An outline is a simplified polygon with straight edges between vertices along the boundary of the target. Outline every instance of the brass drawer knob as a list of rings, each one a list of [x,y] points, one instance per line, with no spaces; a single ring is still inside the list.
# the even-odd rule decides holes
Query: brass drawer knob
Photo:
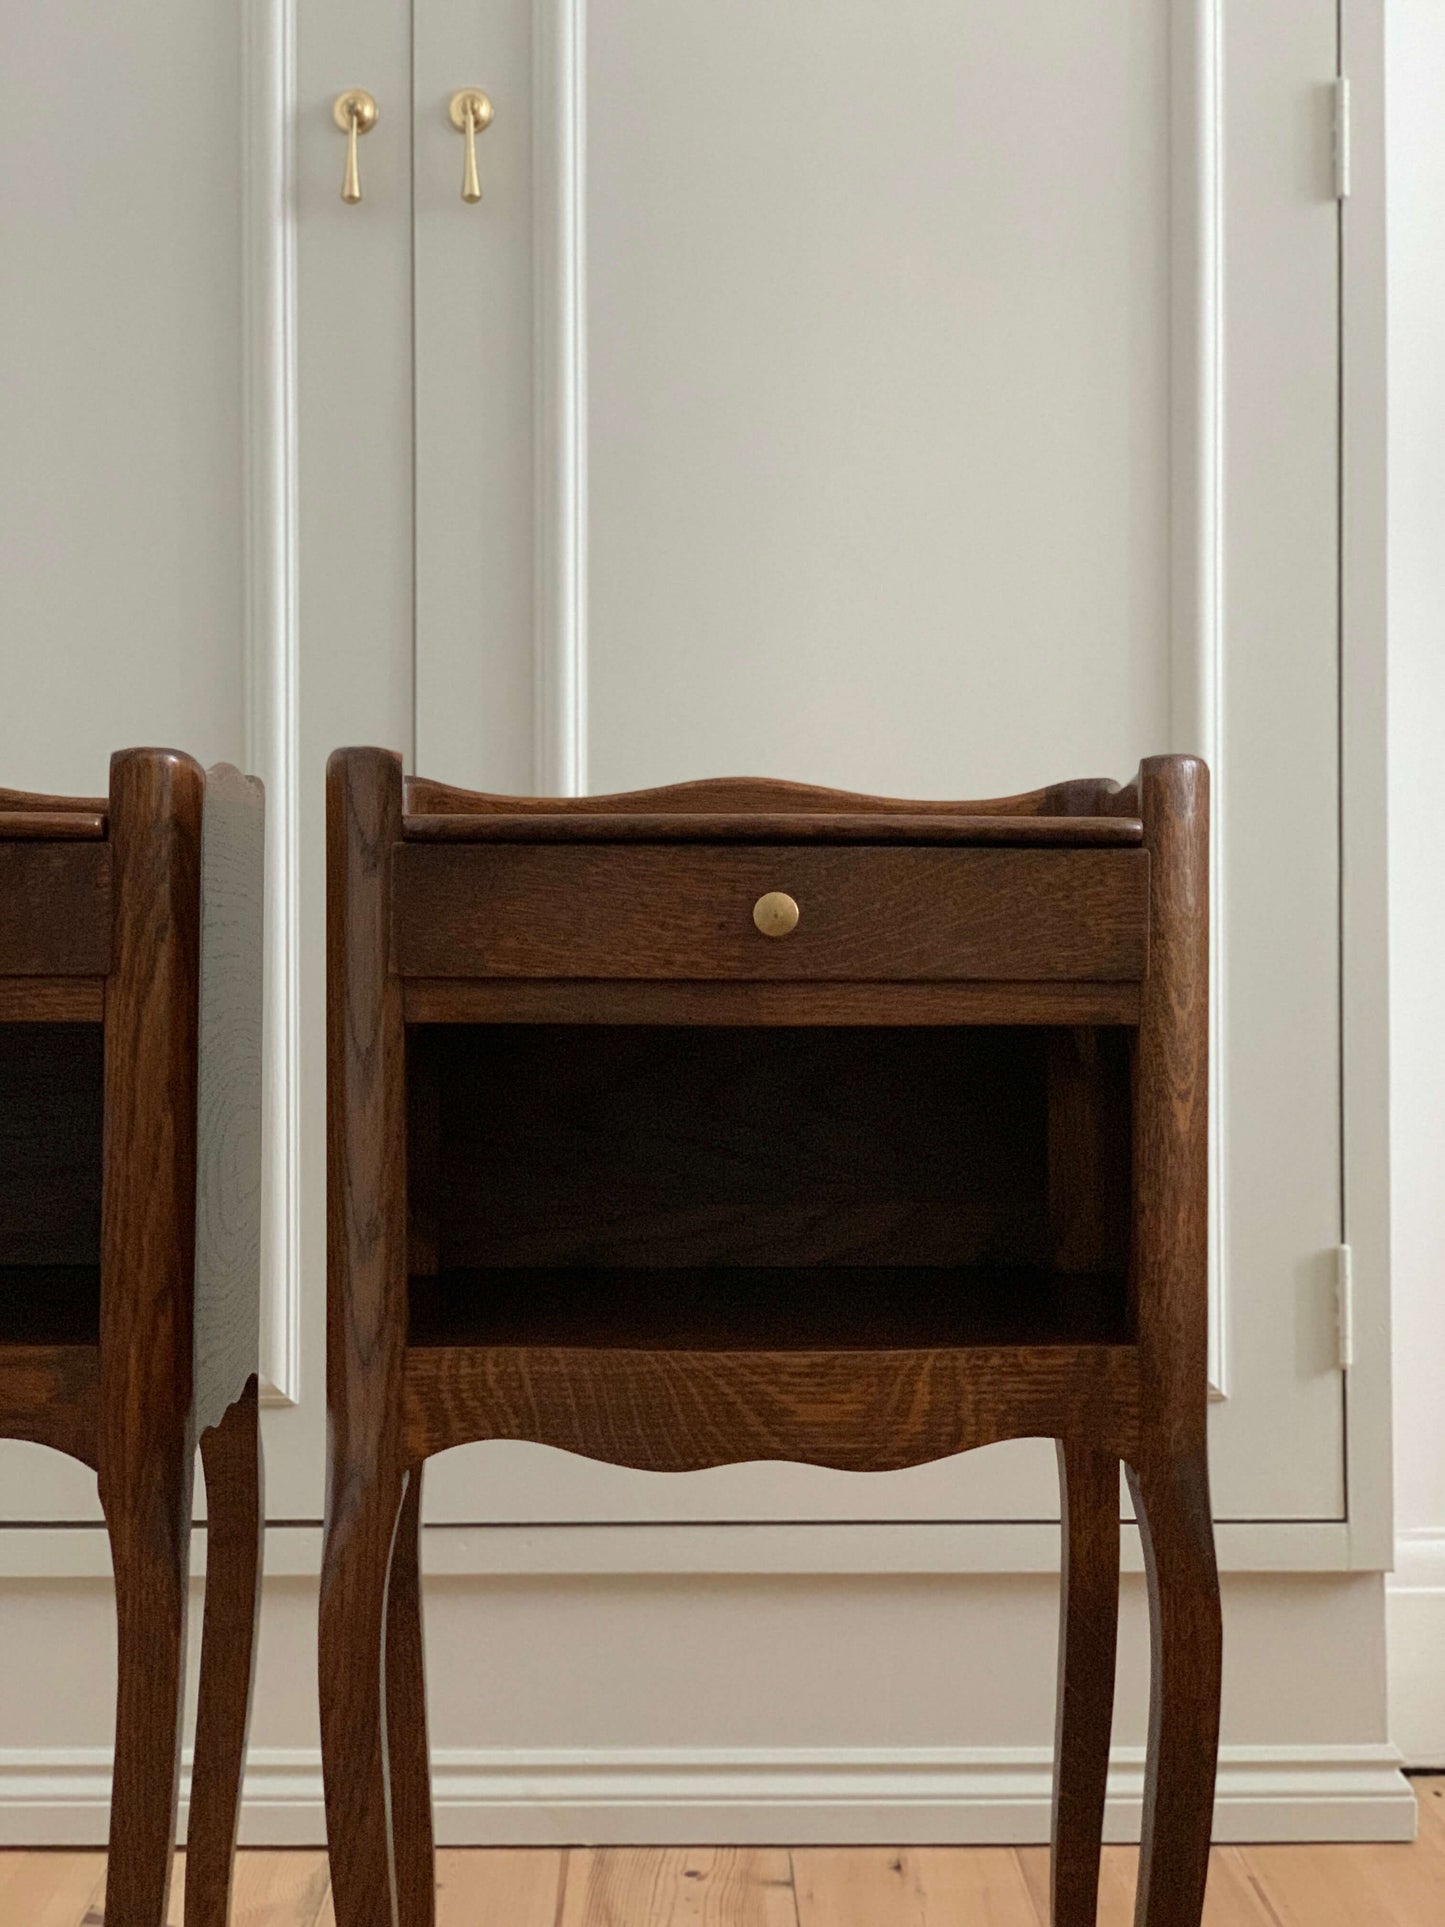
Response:
[[[793,897],[782,891],[770,891],[759,898],[754,907],[753,918],[756,928],[766,937],[779,938],[791,933],[797,926],[800,914],[799,907]]]

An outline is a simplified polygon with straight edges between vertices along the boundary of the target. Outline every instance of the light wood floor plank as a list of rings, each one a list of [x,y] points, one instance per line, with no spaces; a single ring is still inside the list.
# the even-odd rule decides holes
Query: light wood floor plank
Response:
[[[559,1851],[508,1849],[440,1849],[437,1854],[437,1927],[477,1927],[495,1922],[501,1927],[555,1927],[559,1915],[567,1857]]]
[[[245,1849],[238,1854],[232,1892],[232,1927],[320,1927],[324,1908],[329,1908],[329,1879],[324,1851],[290,1852]],[[167,1912],[167,1927],[183,1927],[185,1854],[179,1851],[174,1859]],[[103,1878],[84,1918],[85,1927],[104,1927]],[[103,1872],[104,1858],[95,1857]],[[0,1920],[10,1921],[0,1908]]]
[[[494,1919],[518,1927],[955,1927],[1048,1927],[1048,1855],[1045,1849],[698,1849],[683,1850],[442,1850],[438,1856],[438,1927],[466,1927]],[[1445,1775],[1415,1780],[1422,1828],[1418,1844],[1217,1848],[1212,1863],[1205,1927],[1445,1927]],[[0,1922],[8,1927],[103,1927],[104,1856],[100,1853],[0,1851]],[[324,1854],[245,1850],[238,1857],[232,1927],[335,1927]],[[1131,1927],[1137,1852],[1109,1847],[1104,1858],[1098,1927]],[[183,1856],[177,1855],[167,1927],[182,1927]]]
[[[1315,1847],[1257,1847],[1244,1850],[1246,1863],[1281,1927],[1425,1927],[1425,1923],[1445,1921],[1445,1860],[1428,1840],[1415,1845],[1348,1845],[1323,1849]]]
[[[798,1927],[789,1854],[786,1849],[705,1847],[685,1849],[577,1849],[569,1853],[564,1904],[557,1927],[738,1927]]]
[[[238,1854],[233,1887],[231,1927],[315,1927],[329,1894],[329,1875],[324,1851],[287,1854],[245,1849]]]
[[[1206,1927],[1279,1927],[1256,1885],[1237,1848],[1216,1848],[1212,1855],[1204,1918]],[[1138,1854],[1135,1848],[1106,1847],[1101,1871],[1098,1927],[1133,1927]],[[1049,1854],[1046,1848],[1019,1849],[1018,1855],[1036,1911],[1039,1927],[1049,1927]]]
[[[77,1927],[98,1902],[104,1881],[105,1857],[101,1852],[8,1852],[0,1856],[0,1922],[25,1922],[27,1927]]]
[[[797,1849],[793,1855],[798,1927],[956,1927],[964,1921],[975,1927],[1037,1927],[1037,1916],[1015,1852],[1007,1848],[983,1848],[963,1852],[941,1848],[873,1849]]]
[[[1422,1840],[1438,1845],[1440,1851],[1445,1853],[1445,1775],[1418,1776],[1413,1782],[1419,1809]]]

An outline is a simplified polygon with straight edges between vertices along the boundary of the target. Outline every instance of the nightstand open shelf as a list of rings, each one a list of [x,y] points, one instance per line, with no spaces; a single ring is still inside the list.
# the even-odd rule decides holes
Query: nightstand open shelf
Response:
[[[103,1101],[103,1035],[100,1023],[0,1024],[0,1346],[99,1343]]]
[[[1061,1347],[1131,1343],[1124,1278],[1004,1267],[850,1266],[706,1267],[609,1267],[483,1267],[411,1277],[409,1347],[459,1346],[600,1349],[654,1348],[671,1351],[913,1351],[1005,1346]]]
[[[407,1037],[410,1343],[765,1351],[1129,1343],[1132,1331],[1128,1297],[1131,1042],[1128,1031],[955,1026],[739,1027],[551,1024],[410,1026]]]

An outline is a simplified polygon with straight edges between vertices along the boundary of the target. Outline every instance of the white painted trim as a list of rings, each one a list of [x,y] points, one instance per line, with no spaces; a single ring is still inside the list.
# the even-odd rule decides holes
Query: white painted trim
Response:
[[[1352,1246],[1355,1287],[1355,1359],[1347,1378],[1345,1400],[1347,1495],[1352,1563],[1361,1568],[1387,1568],[1393,1555],[1393,1467],[1390,1312],[1389,984],[1388,795],[1386,675],[1387,561],[1386,224],[1384,161],[1384,29],[1382,0],[1342,0],[1341,66],[1352,78],[1352,192],[1340,206],[1342,403],[1341,448],[1341,1030],[1343,1093],[1343,1238]]]
[[[262,1364],[268,1403],[290,1405],[299,1397],[300,1322],[299,1071],[299,658],[297,580],[297,302],[293,151],[295,115],[295,0],[246,0],[243,65],[243,289],[245,342],[243,376],[246,763],[265,782],[267,803],[262,1280]]]
[[[1059,1570],[1059,1528],[1049,1522],[833,1522],[805,1524],[429,1525],[423,1539],[425,1571],[433,1577],[618,1577],[756,1575],[784,1576],[1053,1575]],[[1230,1574],[1335,1573],[1352,1571],[1349,1527],[1344,1522],[1225,1522],[1215,1528],[1220,1569]],[[0,1580],[110,1581],[110,1553],[103,1526],[0,1527]],[[266,1580],[314,1579],[319,1571],[321,1528],[316,1524],[269,1526],[265,1564]],[[1122,1570],[1138,1574],[1143,1568],[1136,1527],[1126,1521],[1122,1537]],[[199,1580],[206,1567],[206,1533],[198,1529],[192,1541],[191,1575]]]
[[[1402,1532],[1396,1542],[1395,1568],[1388,1581],[1391,1592],[1437,1592],[1445,1599],[1445,1528],[1420,1528]],[[1441,1643],[1440,1657],[1445,1660],[1445,1643]],[[1445,1663],[1440,1669],[1445,1684]]]
[[[444,1845],[627,1843],[884,1843],[1033,1844],[1048,1839],[1052,1780],[1050,1748],[610,1749],[594,1753],[558,1748],[437,1750],[432,1759],[437,1842]],[[1418,1809],[1393,1746],[1363,1744],[1348,1746],[1225,1747],[1220,1754],[1214,1837],[1219,1842],[1413,1839]],[[103,1845],[108,1810],[109,1754],[103,1747],[0,1751],[0,1845]],[[243,1845],[318,1846],[325,1840],[318,1753],[308,1749],[253,1749],[246,1772],[241,1837]],[[1120,1748],[1111,1767],[1106,1839],[1137,1841],[1143,1777],[1142,1749]]]
[[[1209,1373],[1210,1397],[1221,1400],[1228,1395],[1228,1309],[1225,1276],[1223,1117],[1225,791],[1222,760],[1224,667],[1223,592],[1222,8],[1220,0],[1175,0],[1171,20],[1172,110],[1171,257],[1171,739],[1173,749],[1203,756],[1212,775],[1211,890]]]
[[[586,0],[540,0],[536,22],[537,75],[535,112],[537,387],[535,590],[535,786],[541,794],[582,795],[587,787],[587,678],[588,568],[586,274]]]
[[[1445,1768],[1445,1624],[1445,1529],[1422,1529],[1401,1534],[1396,1543],[1396,1571],[1387,1583],[1386,1622],[1391,1737],[1409,1767]]]

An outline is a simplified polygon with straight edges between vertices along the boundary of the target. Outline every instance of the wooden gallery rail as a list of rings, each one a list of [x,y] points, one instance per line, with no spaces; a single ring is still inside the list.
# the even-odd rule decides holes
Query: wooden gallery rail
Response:
[[[337,1927],[430,1927],[435,1908],[418,1571],[421,1469],[428,1455],[473,1439],[533,1440],[626,1466],[672,1471],[768,1458],[863,1470],[909,1466],[1006,1438],[1057,1439],[1066,1519],[1054,1841],[1054,1927],[1094,1921],[1116,1660],[1121,1461],[1141,1519],[1152,1611],[1154,1675],[1138,1918],[1143,1927],[1199,1927],[1206,1878],[1218,1720],[1221,1621],[1205,1459],[1208,773],[1192,758],[1150,759],[1129,788],[1088,781],[982,804],[896,803],[769,782],[715,781],[633,796],[556,801],[483,797],[404,777],[394,755],[358,748],[336,753],[328,774],[329,1388],[331,1454],[319,1632],[323,1751]]]
[[[105,1921],[108,1927],[163,1927],[167,1915],[179,1772],[194,1455],[199,1441],[207,1488],[209,1553],[185,1899],[187,1927],[225,1927],[248,1716],[263,1514],[257,1406],[263,798],[260,784],[223,765],[208,772],[174,751],[138,749],[113,757],[108,798],[72,799],[0,791],[0,1436],[53,1446],[95,1469],[112,1549],[118,1624],[117,1720]]]

